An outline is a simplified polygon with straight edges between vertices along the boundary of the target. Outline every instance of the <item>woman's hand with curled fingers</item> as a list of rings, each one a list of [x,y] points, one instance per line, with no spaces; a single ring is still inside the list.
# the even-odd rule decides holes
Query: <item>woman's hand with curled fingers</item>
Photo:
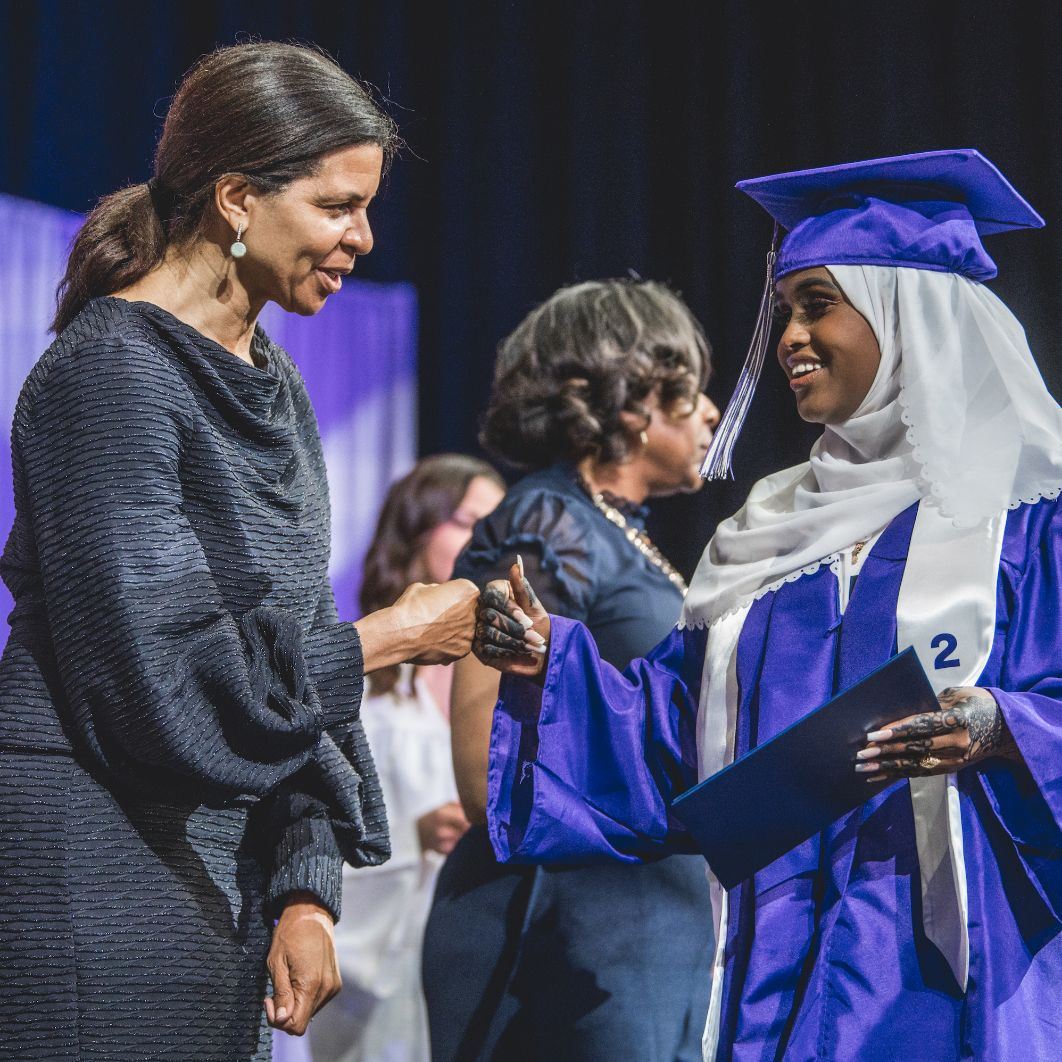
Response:
[[[940,707],[937,711],[906,717],[867,735],[867,744],[857,755],[856,770],[866,776],[868,781],[947,774],[994,757],[1020,760],[1020,754],[997,703],[987,690],[977,687],[960,687],[945,689],[938,697]]]
[[[487,585],[480,596],[477,611],[473,652],[481,662],[501,672],[535,678],[544,674],[550,634],[550,619],[524,574],[520,557],[511,568],[508,580],[495,580]]]
[[[422,851],[434,851],[448,856],[470,825],[459,802],[450,802],[432,810],[416,820],[416,826]]]
[[[273,985],[273,995],[265,998],[264,1005],[269,1025],[299,1037],[304,1034],[312,1016],[340,991],[341,980],[336,957],[332,917],[312,894],[292,894],[275,926],[267,963]]]
[[[411,662],[423,665],[449,663],[466,655],[471,649],[478,589],[470,580],[453,580],[440,584],[411,584],[391,608],[400,610],[402,622],[418,636],[419,650]]]

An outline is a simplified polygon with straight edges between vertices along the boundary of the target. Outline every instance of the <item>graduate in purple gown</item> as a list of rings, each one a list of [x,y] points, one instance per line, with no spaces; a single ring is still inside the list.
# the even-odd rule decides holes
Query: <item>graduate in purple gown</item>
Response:
[[[1062,414],[1041,380],[1018,321],[982,283],[996,275],[980,237],[1043,222],[988,161],[973,151],[954,150],[782,175],[740,184],[786,229],[764,300],[785,323],[776,351],[803,419],[824,425],[807,462],[757,482],[742,510],[719,526],[697,570],[679,627],[649,655],[621,673],[602,661],[584,626],[545,614],[519,573],[485,590],[476,653],[504,672],[492,735],[488,814],[492,842],[500,860],[561,863],[595,857],[639,862],[689,848],[690,840],[668,811],[672,797],[762,743],[908,646],[914,647],[939,695],[940,711],[901,719],[869,735],[852,771],[895,783],[726,894],[712,882],[719,951],[703,1051],[706,1059],[1044,1059],[1062,1051],[1062,622]],[[768,342],[769,326],[762,313],[749,362],[705,464],[709,472],[724,471]],[[522,654],[515,615],[549,640],[547,658]],[[763,800],[785,800],[765,778]]]

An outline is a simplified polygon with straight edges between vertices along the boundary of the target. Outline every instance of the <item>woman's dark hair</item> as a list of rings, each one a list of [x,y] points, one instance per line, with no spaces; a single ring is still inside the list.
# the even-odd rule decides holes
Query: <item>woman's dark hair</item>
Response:
[[[562,460],[576,461],[591,454],[604,464],[623,460],[630,451],[630,433],[619,417],[623,411],[649,415],[643,403],[655,389],[663,406],[694,398],[708,380],[711,351],[703,330],[679,296],[661,282],[615,279],[587,282],[560,289],[528,315],[499,348],[491,397],[479,440],[489,452],[517,467],[541,468]]]
[[[311,48],[278,42],[249,42],[221,49],[202,58],[185,77],[171,104],[156,152],[153,182],[129,186],[101,199],[76,237],[58,293],[58,307],[52,329],[62,332],[90,298],[113,293],[133,283],[161,262],[167,245],[186,241],[196,233],[212,200],[216,181],[228,174],[242,175],[264,194],[277,193],[299,177],[312,175],[323,155],[344,147],[370,143],[381,146],[386,168],[400,144],[395,125],[373,99],[372,93],[322,53]]]
[[[485,461],[458,454],[442,454],[421,459],[408,474],[391,485],[383,504],[374,536],[365,558],[360,601],[363,615],[392,605],[411,582],[424,581],[427,575],[422,554],[425,541],[430,533],[453,517],[473,480],[479,476],[488,479],[504,490],[506,485],[498,472]],[[376,671],[371,677],[372,693],[386,693],[393,689],[399,677],[399,667]]]

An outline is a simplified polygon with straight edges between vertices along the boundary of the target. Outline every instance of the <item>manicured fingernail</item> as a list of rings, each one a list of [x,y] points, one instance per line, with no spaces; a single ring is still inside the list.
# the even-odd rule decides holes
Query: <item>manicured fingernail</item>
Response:
[[[524,565],[521,555],[517,554],[516,560],[518,568],[521,578],[523,578],[525,574]]]
[[[854,770],[859,773],[866,773],[877,772],[880,768],[880,764],[871,762],[860,762],[855,764]]]
[[[525,646],[524,647],[525,651],[541,655],[546,655],[547,649],[545,645],[537,645],[525,642]]]
[[[890,728],[889,729],[870,732],[866,735],[867,741],[872,743],[886,741],[893,737],[893,732]]]
[[[879,757],[881,753],[880,748],[875,747],[873,748],[865,748],[857,752],[857,760],[871,760]]]
[[[543,636],[534,630],[527,630],[524,635],[525,642],[538,646],[545,645],[545,640]]]
[[[533,626],[533,622],[520,608],[514,608],[511,614],[513,618],[522,625],[525,630],[530,630]]]
[[[283,1021],[288,1015],[287,1009],[281,1006],[276,1012],[275,1016],[277,1021]]]

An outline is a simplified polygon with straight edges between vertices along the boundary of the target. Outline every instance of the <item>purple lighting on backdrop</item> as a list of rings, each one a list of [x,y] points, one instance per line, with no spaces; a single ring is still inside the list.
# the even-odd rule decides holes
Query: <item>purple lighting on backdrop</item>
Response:
[[[411,285],[348,281],[315,318],[291,316],[270,305],[262,315],[262,324],[271,337],[291,353],[305,379],[319,419],[328,471],[333,510],[331,575],[341,618],[356,619],[362,560],[387,486],[412,465],[416,455],[416,293]],[[54,311],[55,287],[63,270],[69,246],[82,221],[80,215],[0,194],[0,419],[4,426],[0,455],[0,541],[6,540],[13,518],[9,429],[19,390],[33,364],[51,341],[47,328]],[[0,585],[0,645],[6,640],[11,600],[6,588]]]

